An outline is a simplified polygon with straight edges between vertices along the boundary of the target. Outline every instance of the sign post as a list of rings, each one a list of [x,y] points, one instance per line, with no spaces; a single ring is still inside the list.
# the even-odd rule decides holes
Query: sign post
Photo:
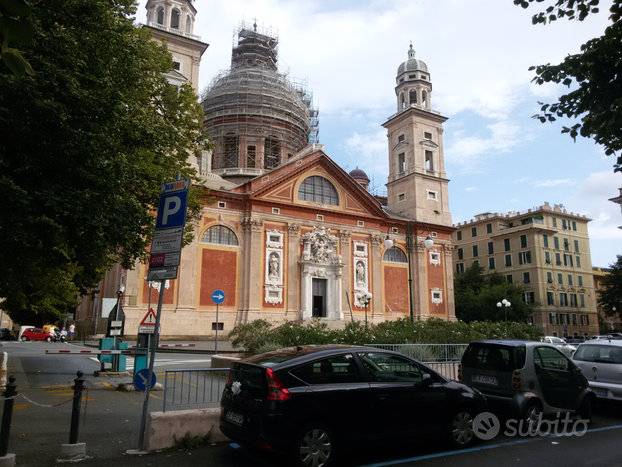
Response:
[[[212,296],[212,300],[216,303],[217,308],[216,309],[216,326],[215,333],[216,331],[215,340],[215,352],[213,353],[217,354],[218,334],[218,329],[219,321],[218,323],[219,304],[223,302],[225,298],[225,293],[221,290],[218,289],[213,292]]]

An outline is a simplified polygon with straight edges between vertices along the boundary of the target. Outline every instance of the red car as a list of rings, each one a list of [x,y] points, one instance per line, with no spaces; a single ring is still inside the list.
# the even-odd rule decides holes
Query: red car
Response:
[[[41,341],[46,340],[44,341],[50,342],[55,340],[55,336],[51,333],[39,328],[27,328],[22,334],[21,340],[25,342],[30,340],[37,341]]]

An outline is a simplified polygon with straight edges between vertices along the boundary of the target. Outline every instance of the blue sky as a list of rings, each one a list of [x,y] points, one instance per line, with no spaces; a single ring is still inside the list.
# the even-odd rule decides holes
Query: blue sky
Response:
[[[613,174],[613,159],[591,140],[578,139],[576,143],[568,136],[560,133],[563,122],[542,124],[530,117],[539,111],[538,101],[552,102],[566,89],[560,86],[530,84],[534,74],[527,69],[534,64],[559,63],[568,53],[577,53],[584,42],[601,34],[608,23],[608,2],[601,2],[601,13],[580,22],[558,21],[548,26],[532,26],[530,16],[554,1],[546,1],[524,11],[510,0],[397,0],[365,1],[197,0],[194,5],[198,11],[194,33],[210,45],[203,56],[199,88],[203,90],[218,71],[229,68],[233,34],[241,21],[254,22],[279,34],[279,65],[295,79],[306,79],[320,113],[320,142],[329,156],[348,171],[358,166],[367,172],[379,191],[384,191],[388,173],[388,150],[383,122],[398,109],[394,90],[397,67],[406,59],[411,40],[417,57],[427,64],[433,86],[431,106],[449,119],[444,126],[445,166],[449,182],[450,207],[454,224],[464,222],[483,212],[525,211],[544,203],[561,204],[570,212],[588,215],[592,265],[606,267],[622,252],[621,207],[609,201],[622,185],[622,173]],[[138,10],[138,21],[145,21],[144,0]]]

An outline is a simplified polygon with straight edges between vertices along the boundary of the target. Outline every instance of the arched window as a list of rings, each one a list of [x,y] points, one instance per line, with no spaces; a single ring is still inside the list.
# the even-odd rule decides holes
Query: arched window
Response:
[[[281,153],[281,146],[280,142],[278,138],[274,136],[266,138],[264,145],[264,169],[274,169],[280,165]]]
[[[235,234],[232,230],[225,226],[219,225],[214,225],[205,231],[202,236],[200,242],[203,243],[219,244],[224,245],[232,245],[236,246],[239,244],[237,238]]]
[[[159,7],[156,12],[156,20],[157,24],[164,25],[164,9],[163,7]]]
[[[412,104],[417,104],[417,92],[415,89],[411,89],[409,95],[409,102],[412,106]]]
[[[428,94],[426,90],[422,91],[422,106],[426,108],[429,108],[430,106],[428,100]]]
[[[174,8],[171,12],[171,16],[170,27],[173,29],[180,29],[180,14],[179,10],[175,9]]]
[[[399,248],[394,246],[386,250],[383,257],[383,261],[388,262],[404,263],[408,263],[407,257],[403,250]]]
[[[320,176],[311,176],[304,180],[300,186],[298,193],[298,199],[301,200],[333,205],[339,205],[339,198],[336,189],[330,181]]]

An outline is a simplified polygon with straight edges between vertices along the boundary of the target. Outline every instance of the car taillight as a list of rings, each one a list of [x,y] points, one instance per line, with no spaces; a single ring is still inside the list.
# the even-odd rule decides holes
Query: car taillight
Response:
[[[512,388],[515,389],[520,389],[522,388],[523,378],[521,371],[517,370],[515,370],[512,375]]]
[[[461,367],[461,363],[459,363],[458,366],[457,377],[457,381],[462,381],[462,374]]]
[[[292,397],[290,392],[286,389],[280,380],[270,368],[266,368],[266,375],[268,387],[268,393],[267,400],[277,400],[281,401],[289,399]]]

